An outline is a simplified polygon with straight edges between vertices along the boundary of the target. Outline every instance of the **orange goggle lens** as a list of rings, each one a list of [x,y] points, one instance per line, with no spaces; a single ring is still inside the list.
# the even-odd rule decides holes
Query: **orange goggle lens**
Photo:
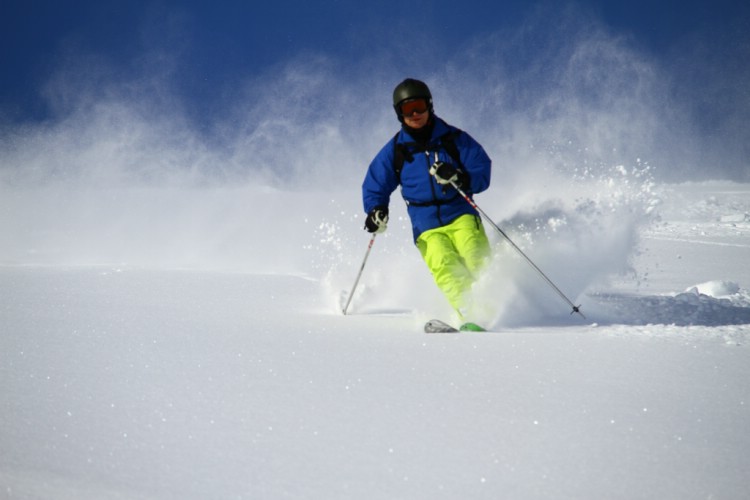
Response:
[[[428,110],[428,105],[426,99],[415,99],[404,102],[400,107],[402,117],[403,116],[411,116],[415,113],[422,114]]]

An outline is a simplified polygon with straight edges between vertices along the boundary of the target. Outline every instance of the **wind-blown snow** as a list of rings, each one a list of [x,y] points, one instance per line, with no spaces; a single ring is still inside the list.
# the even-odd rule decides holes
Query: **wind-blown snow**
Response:
[[[700,142],[667,91],[663,69],[615,36],[564,24],[561,32],[526,31],[473,43],[439,69],[416,65],[434,86],[437,113],[476,136],[494,159],[493,186],[475,200],[587,316],[583,320],[488,226],[494,257],[473,291],[476,318],[494,331],[480,334],[424,335],[421,324],[430,317],[453,318],[414,247],[403,202],[394,194],[388,231],[376,239],[346,317],[340,313],[367,249],[359,190],[366,164],[397,127],[387,99],[394,83],[404,76],[376,57],[342,74],[336,62],[322,56],[293,61],[231,89],[218,114],[197,126],[170,91],[169,76],[153,70],[109,82],[107,68],[70,63],[45,89],[57,114],[46,123],[2,124],[0,153],[0,496],[15,498],[93,499],[110,498],[307,498],[408,499],[475,498],[676,499],[743,498],[750,489],[750,390],[746,382],[750,373],[750,188],[745,171],[705,164],[699,176],[678,165]],[[510,53],[540,34],[537,61],[517,69]]]

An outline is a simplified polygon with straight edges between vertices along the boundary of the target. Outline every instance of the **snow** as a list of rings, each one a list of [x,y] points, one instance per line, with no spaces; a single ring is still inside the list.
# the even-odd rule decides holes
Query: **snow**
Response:
[[[112,189],[64,192],[48,187],[4,188],[2,217],[0,336],[0,496],[11,499],[194,498],[477,498],[675,499],[742,498],[750,488],[750,387],[750,265],[749,185],[723,182],[629,185],[617,174],[614,182],[593,181],[544,201],[516,193],[517,210],[497,221],[584,310],[586,321],[577,316],[497,237],[495,261],[478,288],[489,297],[492,332],[425,336],[420,325],[432,316],[452,319],[408,239],[408,222],[396,212],[390,227],[375,243],[347,317],[339,313],[368,245],[355,193],[292,193],[270,189]],[[286,224],[302,230],[259,232],[254,218],[275,214]],[[489,194],[476,198],[489,212],[508,210]],[[318,209],[315,215],[280,209],[291,200]],[[228,220],[220,216],[236,210],[243,216]]]
[[[620,37],[556,22],[554,31],[531,29],[482,39],[476,48],[424,58],[413,67],[431,84],[438,114],[475,136],[493,158],[493,186],[475,201],[587,316],[580,317],[489,227],[493,259],[473,291],[471,317],[492,332],[426,336],[421,327],[431,317],[456,322],[415,249],[404,204],[394,193],[388,231],[376,239],[346,317],[341,313],[370,241],[362,226],[360,187],[366,165],[398,126],[387,100],[403,64],[367,58],[354,64],[304,55],[257,74],[229,78],[207,116],[181,102],[173,86],[159,50],[121,69],[94,58],[64,60],[42,90],[52,115],[42,123],[2,121],[0,139],[0,499],[498,499],[744,499],[750,489],[750,188],[741,127],[707,130],[704,112],[692,119],[693,104],[667,97],[664,71]],[[545,49],[519,66],[509,52],[531,45]],[[708,110],[724,114],[700,85]]]
[[[746,499],[750,486],[750,206],[745,73],[706,59],[689,45],[677,47],[666,65],[643,52],[637,41],[574,9],[551,16],[544,9],[512,30],[483,33],[446,52],[426,38],[351,61],[307,51],[245,74],[227,73],[206,103],[189,102],[178,84],[194,80],[186,60],[157,43],[123,61],[70,46],[39,73],[40,121],[0,108],[0,499],[136,499],[615,499]],[[457,322],[415,250],[404,205],[394,193],[388,232],[377,237],[346,316],[340,314],[367,250],[359,190],[367,164],[398,127],[389,102],[393,85],[406,76],[422,77],[431,86],[437,114],[476,137],[493,159],[492,187],[475,201],[587,316],[580,317],[488,226],[494,257],[473,291],[471,317],[492,332],[426,336],[421,326],[431,318]],[[720,76],[712,83],[699,76],[702,71]]]

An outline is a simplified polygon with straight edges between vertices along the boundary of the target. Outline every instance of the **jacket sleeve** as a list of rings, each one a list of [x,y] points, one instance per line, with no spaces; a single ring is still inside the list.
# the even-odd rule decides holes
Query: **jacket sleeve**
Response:
[[[471,193],[479,193],[485,190],[489,187],[491,179],[491,160],[481,145],[467,133],[463,132],[456,140],[463,165],[470,177],[471,185]]]
[[[390,140],[381,150],[372,161],[368,169],[362,186],[363,204],[365,213],[369,213],[374,207],[388,207],[391,195],[398,186],[399,182],[393,165],[394,157],[394,141]]]

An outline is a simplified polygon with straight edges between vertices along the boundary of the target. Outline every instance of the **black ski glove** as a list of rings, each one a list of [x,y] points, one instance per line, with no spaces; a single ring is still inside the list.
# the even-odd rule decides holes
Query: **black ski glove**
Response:
[[[380,207],[376,207],[369,212],[365,221],[365,229],[370,233],[381,233],[385,231],[387,227],[388,217],[388,208]]]
[[[454,182],[460,187],[469,187],[470,182],[468,173],[460,169],[458,169],[452,164],[441,161],[436,161],[431,167],[429,173],[435,177],[436,182],[442,185],[448,185]]]

